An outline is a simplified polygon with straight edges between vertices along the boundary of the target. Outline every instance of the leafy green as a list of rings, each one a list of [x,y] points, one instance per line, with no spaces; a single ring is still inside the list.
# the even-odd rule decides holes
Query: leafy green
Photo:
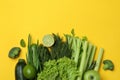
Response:
[[[78,75],[77,67],[76,63],[72,60],[68,58],[64,57],[65,58],[62,58],[58,60],[57,61],[59,73],[59,76],[61,80],[75,80],[79,74]]]
[[[61,58],[57,60],[50,60],[47,62],[45,62],[43,71],[42,72],[38,74],[38,76],[37,80],[75,80],[78,75],[79,75],[77,69],[77,67],[74,61],[66,57],[62,57],[64,58]]]
[[[71,51],[68,46],[68,43],[63,41],[63,39],[57,34],[58,35],[54,34],[53,34],[55,41],[54,45],[50,47],[50,52],[52,59],[57,59],[61,58],[65,56],[70,58],[71,56]]]
[[[34,66],[38,72],[42,71],[44,62],[49,61],[47,60],[51,59],[51,54],[50,56],[49,52],[48,48],[47,48],[40,44],[39,46],[39,42],[37,39],[37,43],[32,43],[32,39],[30,34],[29,33],[28,40],[28,52],[26,57],[27,61],[27,64],[30,64]]]
[[[37,53],[39,54],[40,66],[41,64],[40,69],[41,70],[43,70],[43,64],[47,61],[52,59],[51,56],[51,55],[47,47],[44,47],[41,43],[38,47]]]

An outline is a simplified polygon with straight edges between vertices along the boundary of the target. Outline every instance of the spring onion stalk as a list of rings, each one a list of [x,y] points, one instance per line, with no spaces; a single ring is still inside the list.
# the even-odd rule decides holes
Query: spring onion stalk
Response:
[[[85,65],[84,70],[86,70],[88,65],[88,63],[91,53],[93,46],[90,42],[88,45],[87,55]]]
[[[94,59],[95,54],[96,50],[96,46],[94,44],[92,50],[90,57],[89,58],[88,66],[90,67]]]
[[[32,39],[30,33],[28,36],[28,54],[26,54],[27,63],[29,64],[33,64],[33,59],[32,61],[33,57],[32,59],[33,53],[32,55],[31,46],[30,48],[32,41]]]
[[[33,65],[36,69],[37,71],[39,67],[39,62],[40,64],[39,59],[39,54],[37,52],[37,44],[32,44],[31,48],[33,53]]]
[[[95,71],[99,71],[100,65],[101,63],[104,50],[103,48],[100,48],[98,56],[96,63],[96,65],[94,69]]]
[[[88,41],[85,41],[83,45],[83,51],[81,59],[80,65],[78,69],[79,69],[80,76],[76,79],[78,80],[82,80],[82,78],[84,71],[85,64],[87,55],[87,53]]]

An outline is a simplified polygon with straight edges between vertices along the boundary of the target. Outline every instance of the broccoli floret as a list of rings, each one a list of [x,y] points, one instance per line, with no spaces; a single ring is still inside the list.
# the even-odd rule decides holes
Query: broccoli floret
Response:
[[[10,49],[12,50],[9,51],[8,57],[13,59],[19,57],[19,55],[21,51],[22,50],[18,47],[14,47]]]
[[[110,71],[114,70],[114,65],[112,61],[110,60],[104,60],[103,63],[104,64],[103,69],[106,70],[112,70]]]

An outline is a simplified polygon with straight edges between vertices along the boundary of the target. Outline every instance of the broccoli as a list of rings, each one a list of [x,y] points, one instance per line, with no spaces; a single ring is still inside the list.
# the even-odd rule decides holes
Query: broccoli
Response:
[[[18,47],[15,47],[11,48],[9,52],[8,57],[14,59],[18,57],[19,57],[21,50],[22,49]]]
[[[104,60],[103,63],[104,64],[103,69],[106,70],[112,70],[110,71],[114,70],[114,65],[112,61],[110,60]]]

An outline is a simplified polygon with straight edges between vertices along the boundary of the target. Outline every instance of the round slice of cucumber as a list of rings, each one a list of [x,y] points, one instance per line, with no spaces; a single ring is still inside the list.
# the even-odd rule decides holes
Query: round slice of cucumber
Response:
[[[44,36],[42,40],[44,46],[49,47],[50,47],[55,43],[54,36],[52,34],[48,34]]]

